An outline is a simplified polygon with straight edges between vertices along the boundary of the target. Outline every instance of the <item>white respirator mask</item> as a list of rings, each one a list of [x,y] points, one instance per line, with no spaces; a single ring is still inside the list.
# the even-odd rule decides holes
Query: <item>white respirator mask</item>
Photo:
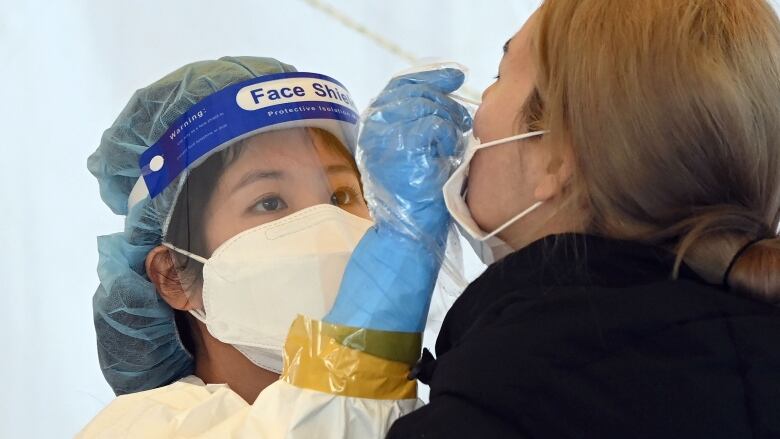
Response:
[[[536,137],[547,133],[547,131],[534,131],[481,144],[479,140],[471,134],[464,155],[463,161],[453,173],[443,187],[444,200],[448,210],[462,234],[472,247],[482,262],[488,265],[502,258],[514,250],[500,239],[496,235],[541,206],[544,202],[538,201],[491,232],[486,232],[482,230],[473,218],[466,202],[466,198],[468,191],[468,175],[471,161],[478,150],[515,141]]]
[[[257,366],[278,373],[282,371],[284,343],[290,326],[298,314],[319,318],[325,315],[335,300],[345,268],[354,249],[373,223],[332,205],[323,204],[307,208],[277,220],[247,230],[222,243],[207,259],[166,243],[162,245],[204,264],[202,293],[203,309],[189,312],[206,325],[209,333],[222,342],[232,345]]]

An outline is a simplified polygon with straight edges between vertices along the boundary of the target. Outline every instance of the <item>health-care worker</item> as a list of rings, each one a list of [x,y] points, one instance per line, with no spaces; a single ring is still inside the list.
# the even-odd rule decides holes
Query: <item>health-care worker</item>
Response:
[[[430,403],[393,423],[389,438],[780,438],[780,240],[777,235],[780,212],[780,23],[771,5],[765,0],[546,0],[525,26],[506,43],[495,82],[484,93],[473,123],[475,140],[468,144],[462,163],[442,188],[449,212],[482,254],[497,259],[457,300],[446,316],[436,344],[435,359],[428,353],[412,374],[431,386]],[[392,81],[370,108],[359,144],[364,149],[367,178],[391,180],[439,165],[442,152],[457,147],[431,143],[417,133],[456,129],[460,110],[449,94],[460,86],[464,75],[451,68],[403,76]]]
[[[105,378],[119,396],[79,433],[79,437],[165,437],[358,438],[383,437],[394,420],[418,406],[415,381],[407,379],[410,368],[419,357],[422,332],[447,233],[447,213],[439,190],[434,195],[433,210],[428,199],[399,196],[398,188],[370,183],[366,195],[376,207],[372,222],[353,155],[359,117],[344,85],[321,74],[297,72],[293,67],[269,58],[228,57],[186,65],[135,93],[88,161],[89,170],[98,178],[102,198],[114,213],[125,216],[125,231],[98,238],[100,285],[92,300],[100,364]],[[446,133],[455,137],[471,120],[463,111],[460,130]],[[446,145],[456,140],[439,136]]]

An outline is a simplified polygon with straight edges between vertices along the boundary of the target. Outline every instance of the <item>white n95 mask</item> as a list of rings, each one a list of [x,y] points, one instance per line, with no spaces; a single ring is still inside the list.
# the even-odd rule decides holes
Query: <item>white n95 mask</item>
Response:
[[[208,259],[175,247],[166,243],[167,247],[204,264],[202,295],[204,309],[190,312],[204,323],[212,335],[222,342],[232,345],[259,367],[279,373],[282,369],[283,347],[290,326],[298,313],[319,319],[329,310],[336,297],[345,268],[352,253],[360,240],[373,223],[332,205],[321,204],[307,208],[282,218],[245,231],[231,238],[218,247]]]
[[[463,161],[443,186],[443,191],[446,207],[463,235],[472,247],[482,262],[488,265],[502,258],[512,252],[511,248],[496,236],[499,233],[514,223],[532,212],[542,205],[541,201],[535,203],[527,209],[516,215],[494,230],[489,232],[482,230],[473,218],[466,202],[466,198],[468,191],[468,175],[471,161],[478,150],[515,141],[526,139],[543,135],[548,131],[534,131],[481,144],[479,139],[475,138],[472,133],[465,151]]]

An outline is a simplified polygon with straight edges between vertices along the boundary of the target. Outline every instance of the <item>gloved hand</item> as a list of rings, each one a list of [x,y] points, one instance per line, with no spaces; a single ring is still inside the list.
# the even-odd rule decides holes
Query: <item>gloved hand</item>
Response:
[[[465,75],[459,70],[448,68],[406,75],[393,79],[368,109],[359,138],[358,161],[362,168],[367,197],[376,221],[398,229],[413,238],[418,238],[423,234],[440,234],[447,229],[448,214],[443,200],[442,187],[453,171],[456,158],[461,155],[464,145],[463,133],[471,129],[471,118],[467,110],[447,95],[461,87]]]
[[[372,104],[365,115],[358,145],[357,160],[363,174],[364,190],[376,224],[366,235],[355,250],[345,271],[335,304],[324,320],[342,325],[401,332],[421,332],[424,327],[430,300],[445,250],[450,218],[443,200],[442,187],[451,173],[464,146],[464,133],[471,129],[471,118],[466,109],[446,95],[462,86],[464,75],[460,70],[447,68],[406,75],[393,79]]]

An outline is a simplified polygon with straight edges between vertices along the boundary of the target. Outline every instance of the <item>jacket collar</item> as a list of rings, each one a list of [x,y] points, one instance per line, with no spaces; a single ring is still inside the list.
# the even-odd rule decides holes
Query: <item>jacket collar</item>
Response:
[[[479,284],[483,279],[488,280],[491,286],[503,286],[507,289],[514,289],[521,285],[536,286],[581,286],[624,287],[651,283],[671,279],[676,255],[665,249],[636,242],[611,239],[592,235],[578,234],[562,234],[549,236],[511,254],[489,267],[474,283]],[[702,280],[689,268],[683,263],[680,269],[680,278]]]

